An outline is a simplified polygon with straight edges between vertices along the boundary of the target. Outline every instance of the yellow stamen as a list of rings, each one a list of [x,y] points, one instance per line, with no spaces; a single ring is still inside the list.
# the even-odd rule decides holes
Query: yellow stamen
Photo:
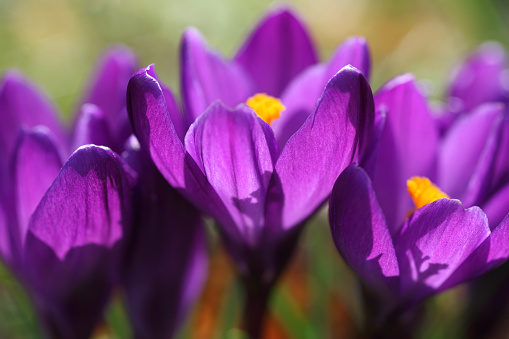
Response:
[[[250,107],[256,112],[258,116],[270,125],[272,121],[280,117],[281,111],[285,110],[285,108],[279,99],[275,98],[263,93],[259,93],[249,98],[245,103]]]
[[[442,198],[449,198],[449,196],[443,192],[426,177],[416,177],[418,176],[410,178],[412,179],[407,180],[407,188],[409,193],[412,198],[417,209]]]

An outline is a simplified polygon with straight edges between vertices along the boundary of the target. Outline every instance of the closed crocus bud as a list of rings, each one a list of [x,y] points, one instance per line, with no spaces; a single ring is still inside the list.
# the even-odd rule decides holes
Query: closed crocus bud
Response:
[[[119,256],[126,236],[130,231],[131,217],[131,190],[132,178],[122,160],[111,149],[95,146],[84,146],[76,151],[64,165],[38,203],[35,195],[41,193],[39,182],[18,176],[16,194],[21,211],[29,211],[31,206],[36,206],[29,219],[19,218],[19,227],[8,231],[18,233],[20,242],[14,245],[20,250],[14,254],[14,270],[18,273],[33,299],[42,323],[51,338],[88,338],[97,323],[101,318],[113,285],[118,279]],[[29,133],[20,143],[16,165],[18,174],[26,173],[40,159],[45,159],[47,165],[54,155],[47,146]],[[53,169],[39,161],[39,166],[33,173],[49,174]]]

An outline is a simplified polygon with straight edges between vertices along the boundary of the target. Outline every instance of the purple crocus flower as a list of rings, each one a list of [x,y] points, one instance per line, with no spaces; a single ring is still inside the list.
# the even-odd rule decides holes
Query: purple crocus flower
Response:
[[[23,282],[32,298],[47,334],[53,338],[88,338],[100,318],[108,300],[113,283],[118,280],[118,266],[124,237],[130,232],[131,204],[130,186],[132,179],[121,159],[109,149],[95,146],[85,146],[77,150],[62,167],[56,147],[46,131],[36,130],[22,133],[18,141],[13,162],[14,178],[9,188],[13,198],[14,211],[6,209],[6,204],[1,205],[5,217],[0,224],[0,232],[3,236],[0,251],[2,258]]]
[[[148,155],[140,149],[137,140],[132,137],[128,151],[127,162],[138,172],[138,180],[135,190],[133,234],[127,250],[126,269],[124,281],[127,309],[136,338],[172,338],[192,306],[196,301],[204,285],[207,275],[208,255],[206,245],[205,229],[199,212],[173,188],[168,183],[161,175]]]
[[[147,151],[161,173],[169,183],[202,210],[214,217],[218,223],[226,246],[236,262],[240,276],[244,280],[248,294],[247,306],[251,313],[246,325],[249,335],[258,336],[270,288],[289,259],[301,226],[319,208],[329,195],[334,180],[350,162],[357,160],[368,145],[374,118],[372,95],[368,82],[358,69],[347,66],[329,81],[312,114],[280,152],[273,129],[248,106],[241,104],[232,109],[219,102],[212,104],[190,127],[183,140],[177,132],[181,117],[175,111],[176,105],[171,93],[157,80],[152,65],[137,72],[130,80],[127,93],[128,109],[134,130],[143,149]]]
[[[418,208],[405,219],[399,233],[391,232],[370,178],[363,169],[354,164],[344,170],[336,182],[331,195],[329,215],[334,242],[339,252],[346,262],[360,277],[375,300],[370,310],[374,315],[374,329],[380,337],[409,337],[408,333],[397,333],[398,329],[391,328],[402,314],[412,309],[425,298],[473,278],[500,264],[509,257],[508,238],[509,217],[491,231],[485,213],[478,207],[464,208],[460,201],[446,198],[436,199],[445,196],[433,186],[426,186],[427,179],[412,179],[409,187]]]
[[[106,53],[91,87],[101,87],[101,92],[108,95],[109,100],[102,100],[95,94],[87,95],[88,104],[82,105],[72,135],[58,121],[55,108],[39,89],[16,71],[6,71],[0,86],[0,113],[7,123],[0,127],[0,165],[2,190],[0,200],[0,255],[27,288],[33,299],[44,326],[51,337],[87,338],[101,316],[114,281],[118,281],[121,246],[130,230],[131,197],[130,190],[133,180],[118,155],[109,149],[93,146],[79,148],[62,167],[63,162],[74,149],[82,144],[97,143],[114,147],[121,142],[121,138],[111,138],[112,143],[102,142],[112,135],[114,116],[125,110],[125,94],[118,89],[127,85],[127,80],[134,70],[135,56],[126,48],[114,48]],[[111,115],[111,128],[104,120]]]
[[[477,205],[485,208],[491,225],[497,225],[509,211],[503,202],[507,178],[505,174],[509,169],[504,152],[506,147],[503,141],[509,131],[507,120],[504,116],[504,106],[499,103],[488,103],[478,106],[471,112],[458,118],[445,137],[441,139],[426,99],[412,75],[406,74],[393,79],[379,89],[375,96],[376,112],[385,112],[374,172],[372,176],[374,188],[391,231],[398,232],[408,211],[412,208],[412,202],[406,191],[406,180],[413,176],[424,176],[429,178],[451,197],[459,199],[468,207]]]
[[[445,135],[457,118],[470,113],[477,107],[485,103],[494,102],[509,103],[509,89],[508,58],[507,54],[503,46],[496,42],[486,42],[481,45],[453,69],[446,92],[445,101],[445,105],[440,113],[436,118],[441,134]]]

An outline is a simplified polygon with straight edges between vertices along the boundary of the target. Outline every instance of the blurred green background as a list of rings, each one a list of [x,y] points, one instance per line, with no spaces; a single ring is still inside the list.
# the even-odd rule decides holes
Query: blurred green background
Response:
[[[178,92],[178,48],[181,34],[186,27],[195,26],[201,31],[210,44],[231,57],[243,40],[272,2],[267,0],[190,0],[186,1],[156,0],[139,1],[131,0],[0,0],[0,69],[18,68],[40,85],[57,104],[65,120],[69,121],[96,61],[104,48],[113,43],[124,44],[137,51],[141,67],[154,62],[161,78]],[[387,0],[296,0],[288,2],[307,24],[324,61],[338,44],[350,35],[361,35],[367,37],[372,53],[372,86],[374,90],[394,75],[412,71],[419,80],[426,80],[434,99],[440,99],[452,67],[477,45],[486,40],[497,40],[506,45],[509,41],[509,6],[505,0]],[[349,337],[352,329],[362,321],[357,300],[355,280],[339,258],[330,239],[326,215],[325,210],[307,226],[297,256],[274,294],[266,337],[276,338],[332,338]],[[183,331],[182,337],[205,338],[240,338],[239,332],[234,330],[240,310],[241,296],[232,268],[216,239],[211,241],[211,274],[204,296]],[[5,269],[0,269],[0,338],[41,338],[29,300],[21,288]],[[448,338],[460,336],[462,325],[459,315],[463,291],[461,287],[427,302],[429,311],[419,338]],[[119,301],[117,297],[95,337],[100,338],[128,338],[130,331]]]

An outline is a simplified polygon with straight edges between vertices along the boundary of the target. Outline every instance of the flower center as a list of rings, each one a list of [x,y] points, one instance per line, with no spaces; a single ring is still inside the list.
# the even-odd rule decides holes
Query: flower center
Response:
[[[272,121],[280,117],[281,111],[285,110],[285,108],[279,99],[270,96],[262,93],[258,93],[251,97],[246,101],[246,105],[252,108],[260,118],[266,122],[270,125]]]
[[[426,177],[416,177],[418,176],[410,178],[407,182],[407,189],[417,209],[442,198],[449,198],[449,196],[443,192]]]

